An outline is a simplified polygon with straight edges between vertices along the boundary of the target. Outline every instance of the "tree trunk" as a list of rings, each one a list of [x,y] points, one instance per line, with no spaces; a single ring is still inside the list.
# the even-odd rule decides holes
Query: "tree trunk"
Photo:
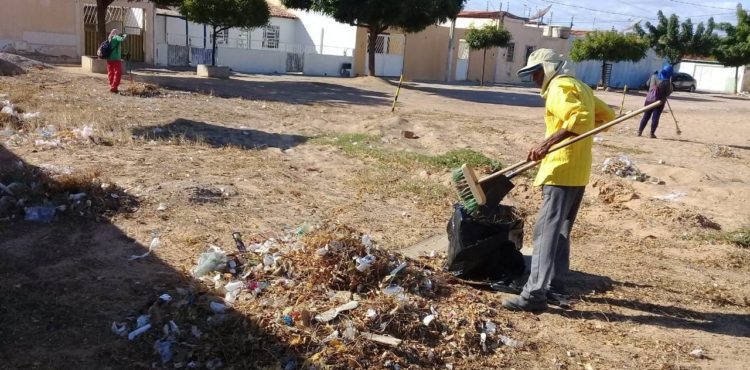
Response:
[[[480,86],[484,86],[485,71],[486,57],[486,53],[487,49],[485,47],[483,54],[482,72]]]
[[[98,42],[101,43],[107,39],[106,20],[107,8],[115,0],[97,0],[96,15],[96,31]]]
[[[375,64],[376,44],[378,36],[380,32],[379,28],[371,25],[368,29],[369,33],[368,42],[368,76],[375,76]]]
[[[215,66],[216,64],[217,41],[217,27],[212,25],[212,66]]]

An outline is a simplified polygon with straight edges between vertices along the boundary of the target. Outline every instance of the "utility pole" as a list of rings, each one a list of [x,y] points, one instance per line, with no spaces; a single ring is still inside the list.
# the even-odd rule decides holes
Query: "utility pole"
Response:
[[[448,48],[447,65],[445,81],[450,83],[453,71],[452,69],[453,59],[454,39],[456,20],[455,18],[451,20],[451,24],[449,33]]]
[[[571,16],[570,27],[572,29],[574,25],[574,16]]]

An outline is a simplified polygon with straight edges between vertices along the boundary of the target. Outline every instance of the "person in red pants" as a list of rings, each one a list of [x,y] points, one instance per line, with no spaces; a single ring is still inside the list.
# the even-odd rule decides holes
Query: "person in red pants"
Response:
[[[119,35],[119,30],[113,29],[108,37],[111,47],[111,53],[107,59],[107,68],[110,92],[115,93],[119,92],[118,88],[121,80],[122,72],[122,59],[121,46],[127,35]]]

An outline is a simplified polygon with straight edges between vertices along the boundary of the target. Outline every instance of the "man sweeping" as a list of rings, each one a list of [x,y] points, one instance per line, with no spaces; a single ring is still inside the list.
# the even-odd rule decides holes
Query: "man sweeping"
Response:
[[[593,129],[615,118],[614,111],[594,95],[592,89],[573,77],[563,74],[567,62],[552,49],[538,49],[531,54],[525,67],[518,71],[519,77],[530,76],[537,86],[541,87],[541,95],[545,102],[546,139],[531,149],[528,154],[528,160],[542,160],[534,185],[542,187],[543,201],[533,233],[534,247],[529,277],[519,295],[503,301],[503,306],[511,310],[542,311],[548,307],[548,299],[553,303],[561,297],[566,296],[563,280],[569,269],[570,234],[582,200],[585,187],[588,183],[592,164],[592,150],[593,138],[590,137],[547,155],[551,146]]]

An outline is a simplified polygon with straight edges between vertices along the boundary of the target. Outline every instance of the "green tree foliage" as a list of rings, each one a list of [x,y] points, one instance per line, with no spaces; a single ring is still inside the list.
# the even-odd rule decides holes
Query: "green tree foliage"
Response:
[[[444,22],[455,17],[462,9],[466,0],[282,0],[283,5],[292,8],[318,11],[329,15],[338,21],[367,29],[369,33],[368,44],[368,66],[370,75],[375,75],[375,47],[377,40],[377,36],[389,28],[396,28],[411,33],[421,31],[431,25]]]
[[[636,25],[635,30],[640,36],[645,37],[651,47],[653,47],[659,56],[666,58],[672,65],[678,64],[686,55],[705,56],[710,56],[715,45],[718,41],[718,37],[713,33],[715,26],[713,18],[709,18],[706,24],[701,21],[695,29],[692,22],[688,17],[684,22],[680,23],[678,15],[672,14],[668,19],[660,10],[657,14],[658,19],[658,23],[654,25],[649,22],[646,23],[646,31],[640,25]]]
[[[727,23],[722,23],[717,26],[726,33],[726,37],[722,38],[720,42],[714,51],[714,57],[725,66],[731,66],[736,68],[735,73],[735,94],[737,91],[737,82],[739,67],[750,64],[750,15],[742,7],[739,3],[737,9],[737,26]]]
[[[644,58],[649,47],[648,42],[636,34],[624,34],[614,31],[596,31],[588,33],[583,39],[577,39],[573,41],[573,45],[570,56],[573,61],[578,62],[589,60],[597,60],[602,61],[602,67],[601,76],[602,86],[607,87],[609,81],[605,80],[605,67],[607,62],[611,62],[630,61],[635,62]]]
[[[483,86],[484,82],[486,55],[487,49],[495,47],[507,47],[512,38],[511,32],[501,27],[490,24],[485,24],[482,28],[477,28],[470,26],[465,35],[466,42],[472,50],[484,50],[483,55],[481,85]]]
[[[270,17],[270,11],[265,0],[182,0],[180,7],[180,11],[187,19],[196,23],[206,24],[212,27],[213,50],[212,57],[212,65],[216,64],[216,51],[217,47],[216,38],[217,33],[236,27],[241,28],[253,28],[267,24]]]

